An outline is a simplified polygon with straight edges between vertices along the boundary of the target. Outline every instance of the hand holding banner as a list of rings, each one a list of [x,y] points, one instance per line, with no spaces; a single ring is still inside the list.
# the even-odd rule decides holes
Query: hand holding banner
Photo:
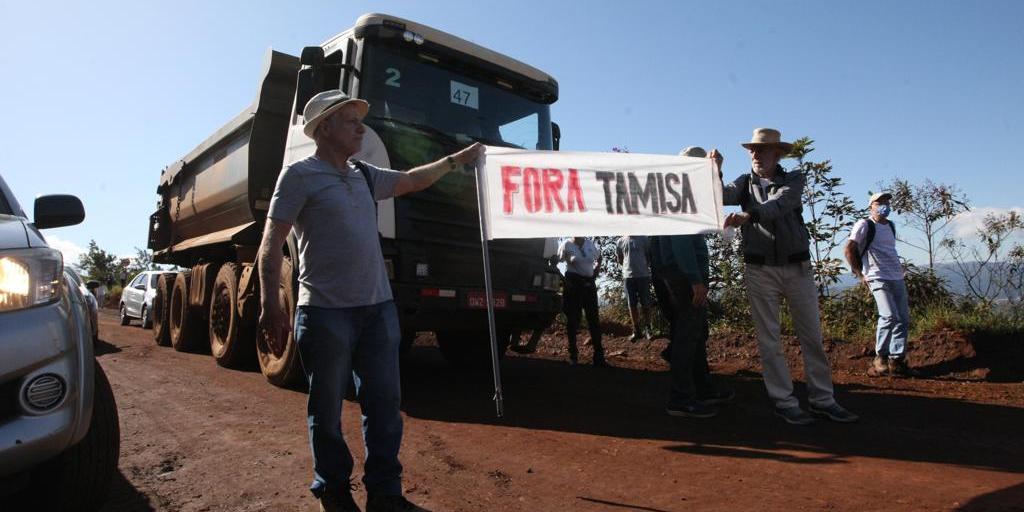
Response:
[[[486,165],[479,175],[483,191],[482,212],[487,239],[583,236],[697,234],[719,231],[723,223],[721,182],[709,159],[679,156],[618,153],[600,153],[533,151],[486,146]]]

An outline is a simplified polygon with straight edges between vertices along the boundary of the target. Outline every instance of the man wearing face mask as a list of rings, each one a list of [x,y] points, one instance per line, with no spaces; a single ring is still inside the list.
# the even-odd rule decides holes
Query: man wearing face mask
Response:
[[[904,282],[904,272],[895,245],[895,225],[887,219],[891,211],[891,193],[880,192],[872,195],[869,201],[870,218],[860,220],[853,226],[845,251],[846,258],[855,276],[870,289],[875,299],[878,310],[878,321],[876,335],[876,356],[867,373],[871,376],[883,376],[887,375],[912,376],[916,374],[907,364],[905,354],[909,325],[909,305],[907,289]]]

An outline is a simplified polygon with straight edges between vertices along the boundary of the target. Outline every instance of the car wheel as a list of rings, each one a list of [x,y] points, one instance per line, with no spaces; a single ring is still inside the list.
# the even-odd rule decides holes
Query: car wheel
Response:
[[[60,455],[37,468],[32,476],[30,493],[46,503],[41,509],[45,510],[96,510],[106,499],[111,482],[117,471],[120,449],[120,436],[118,415],[114,396],[108,380],[100,365],[96,362],[94,377],[95,394],[91,420],[87,434],[81,441]]]
[[[152,320],[149,313],[149,309],[145,306],[143,306],[141,312],[141,323],[143,329],[152,329],[153,325]]]
[[[120,314],[120,326],[128,326],[130,322],[130,318],[127,313],[126,305],[123,302],[120,306],[119,316]]]

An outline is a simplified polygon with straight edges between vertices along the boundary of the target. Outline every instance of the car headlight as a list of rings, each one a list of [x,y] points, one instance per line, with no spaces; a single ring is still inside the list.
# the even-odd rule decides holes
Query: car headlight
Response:
[[[0,312],[22,309],[53,302],[59,299],[62,291],[62,276],[63,262],[61,252],[48,248],[34,248],[0,252]]]

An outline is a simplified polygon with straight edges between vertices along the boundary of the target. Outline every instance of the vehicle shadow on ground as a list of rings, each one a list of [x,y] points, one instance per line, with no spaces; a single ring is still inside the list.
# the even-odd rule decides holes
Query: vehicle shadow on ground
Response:
[[[99,508],[98,512],[150,512],[156,510],[147,496],[133,486],[119,470],[111,481],[107,499]],[[0,500],[0,510],[20,511],[35,510],[46,510],[46,508],[40,505],[40,497],[33,494],[29,489]],[[54,492],[62,492],[59,488]]]
[[[563,362],[535,358],[507,357],[502,365],[506,417],[497,419],[492,399],[494,388],[489,369],[472,372],[452,371],[431,347],[414,347],[403,363],[403,408],[410,417],[442,421],[500,425],[513,427],[665,441],[664,449],[681,453],[776,460],[796,464],[844,464],[851,456],[949,464],[1024,474],[1024,441],[1019,434],[1024,428],[1024,408],[972,403],[954,399],[884,393],[878,388],[857,384],[837,386],[837,397],[845,406],[863,416],[859,423],[846,426],[822,421],[811,427],[790,427],[773,416],[759,373],[745,372],[717,377],[719,382],[736,390],[738,398],[722,407],[718,417],[704,420],[670,418],[663,411],[669,387],[669,372],[583,366],[570,367]],[[798,397],[807,394],[798,384]]]
[[[102,339],[98,339],[94,345],[94,355],[97,356],[108,354],[121,352],[122,349]]]
[[[134,487],[120,471],[119,471],[112,481],[107,501],[99,510],[99,512],[120,512],[124,511],[141,512],[149,512],[157,510],[150,501],[149,497]]]
[[[1002,489],[973,498],[968,502],[959,506],[956,510],[964,512],[980,512],[999,511],[1003,512],[1024,511],[1024,483],[1007,488]]]

